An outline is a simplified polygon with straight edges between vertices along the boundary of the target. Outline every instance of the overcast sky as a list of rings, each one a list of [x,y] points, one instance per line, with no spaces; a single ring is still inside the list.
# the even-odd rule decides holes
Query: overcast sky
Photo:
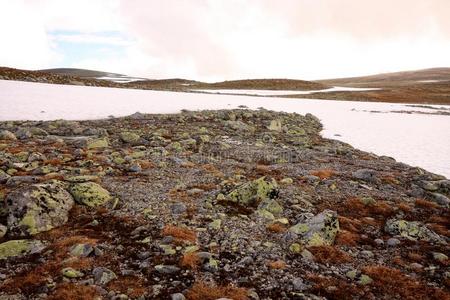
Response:
[[[385,72],[436,67],[450,67],[450,0],[72,0],[0,0],[0,65],[28,69],[59,67],[75,67],[102,70],[152,78],[179,77],[211,81],[246,78],[282,78],[315,79],[362,75]]]

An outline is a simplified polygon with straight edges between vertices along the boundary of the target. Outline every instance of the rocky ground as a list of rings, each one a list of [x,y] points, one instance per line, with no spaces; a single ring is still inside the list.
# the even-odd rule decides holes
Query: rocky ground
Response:
[[[137,113],[125,118],[90,121],[2,122],[0,128],[0,299],[347,299],[449,299],[450,275],[448,258],[450,183],[449,179],[398,162],[388,157],[379,157],[353,148],[349,145],[320,137],[321,124],[314,116],[271,112],[266,110],[252,111],[242,110],[188,112],[172,115],[145,115]]]

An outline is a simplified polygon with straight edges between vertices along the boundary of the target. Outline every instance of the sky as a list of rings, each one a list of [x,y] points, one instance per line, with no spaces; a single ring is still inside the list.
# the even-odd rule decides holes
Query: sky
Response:
[[[378,73],[438,67],[450,67],[450,0],[0,0],[0,66],[28,69],[39,69],[57,67],[87,68],[150,78],[185,78],[210,81],[251,78],[288,78],[308,80],[366,75]]]

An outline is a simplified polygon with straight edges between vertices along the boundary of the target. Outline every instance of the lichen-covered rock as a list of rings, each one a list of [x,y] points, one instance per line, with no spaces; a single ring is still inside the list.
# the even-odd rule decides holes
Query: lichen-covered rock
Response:
[[[339,229],[339,223],[336,212],[329,210],[325,210],[317,215],[309,219],[304,222],[296,224],[288,230],[300,236],[301,242],[306,245],[311,246],[332,245]]]
[[[244,184],[238,187],[227,195],[228,200],[244,206],[251,206],[255,204],[258,200],[273,199],[278,198],[279,190],[276,181],[273,179],[270,180],[265,177],[260,178],[255,180]]]
[[[117,275],[111,270],[107,268],[102,267],[98,267],[93,270],[93,274],[94,278],[96,284],[103,285],[105,285],[111,281],[117,278]]]
[[[109,192],[98,184],[93,182],[85,182],[81,183],[74,184],[70,187],[69,191],[70,193],[78,203],[83,204],[90,207],[94,207],[99,206],[104,204],[112,198]]]
[[[258,210],[265,210],[273,214],[274,215],[278,215],[282,213],[283,212],[283,208],[278,201],[277,201],[273,199],[264,199],[258,206]]]
[[[139,142],[140,141],[140,137],[138,134],[131,132],[123,132],[121,133],[120,134],[120,138],[123,142],[128,143],[134,144]]]
[[[105,148],[109,147],[109,142],[107,138],[105,137],[100,138],[88,139],[86,142],[86,148],[89,149]]]
[[[0,130],[0,140],[15,140],[17,139],[15,135],[11,132],[7,130]]]
[[[6,182],[7,182],[7,181],[11,176],[2,170],[0,168],[0,184],[2,184]]]
[[[6,198],[7,223],[10,236],[24,236],[33,235],[59,226],[67,222],[68,218],[68,213],[74,203],[72,196],[66,191],[63,183],[56,181],[43,184],[35,184],[21,188],[10,193]]]
[[[39,252],[46,247],[41,241],[35,240],[11,240],[0,244],[0,260],[12,257],[22,256]]]
[[[436,233],[429,229],[423,224],[419,222],[402,220],[391,219],[386,222],[385,227],[385,231],[391,235],[400,236],[404,237],[410,240],[421,240],[442,243],[446,243],[444,239]]]
[[[7,227],[4,225],[0,224],[0,239],[4,237],[5,236],[7,231]]]

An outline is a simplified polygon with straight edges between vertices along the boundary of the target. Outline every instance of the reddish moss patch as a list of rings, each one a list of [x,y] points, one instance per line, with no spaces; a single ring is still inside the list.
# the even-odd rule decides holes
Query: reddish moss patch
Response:
[[[371,277],[375,281],[371,284],[375,287],[374,293],[376,293],[378,297],[388,298],[393,299],[393,298],[406,299],[437,299],[435,300],[449,299],[449,295],[440,289],[431,287],[404,274],[400,270],[382,266],[375,265],[363,268],[363,272]]]
[[[272,223],[268,225],[267,224],[266,228],[268,231],[276,233],[282,233],[286,231],[287,229],[284,225],[277,223]]]
[[[58,286],[54,293],[49,296],[48,299],[53,300],[61,300],[65,299],[76,300],[92,300],[99,296],[95,288],[90,286],[80,285],[69,283],[65,283]]]
[[[337,174],[337,172],[333,170],[329,169],[321,169],[323,170],[319,170],[311,171],[310,173],[311,175],[319,177],[321,180],[328,179]]]
[[[162,235],[167,236],[171,236],[178,240],[183,241],[195,242],[197,238],[197,234],[194,230],[187,228],[179,227],[172,225],[167,225],[163,228],[162,233]]]
[[[248,291],[243,288],[239,288],[231,285],[219,286],[209,284],[199,281],[194,284],[188,291],[186,294],[187,299],[192,300],[215,300],[221,298],[229,298],[235,300],[248,300]]]
[[[194,253],[188,253],[184,254],[180,262],[180,266],[188,268],[192,270],[197,270],[197,269],[199,266],[201,261],[200,258],[196,252],[192,252]]]
[[[351,259],[349,255],[333,246],[311,246],[313,247],[308,247],[308,250],[310,250],[314,256],[315,261],[316,261],[323,264],[324,263],[331,263],[336,264],[343,263],[351,261]]]
[[[285,261],[281,260],[277,260],[275,261],[271,261],[266,264],[272,269],[285,269],[286,267],[287,266]]]

